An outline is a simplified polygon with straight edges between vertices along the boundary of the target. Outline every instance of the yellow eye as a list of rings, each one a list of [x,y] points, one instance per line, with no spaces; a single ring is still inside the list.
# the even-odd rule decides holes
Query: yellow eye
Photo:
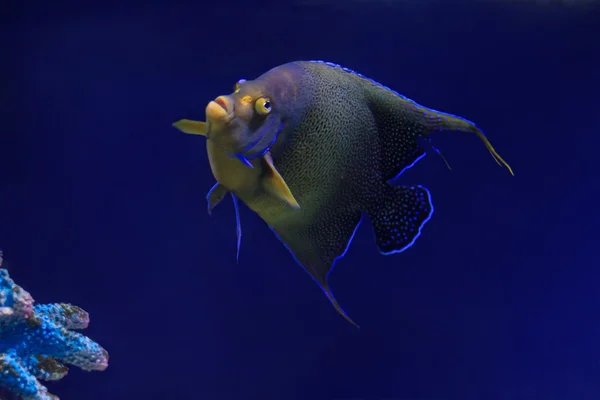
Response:
[[[262,98],[257,99],[255,103],[255,109],[258,114],[262,115],[266,115],[270,113],[272,109],[272,107],[271,102],[269,98],[262,97]]]

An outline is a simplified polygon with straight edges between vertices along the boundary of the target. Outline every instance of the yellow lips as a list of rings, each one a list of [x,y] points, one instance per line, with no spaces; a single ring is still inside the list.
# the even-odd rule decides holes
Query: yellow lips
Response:
[[[208,119],[215,122],[226,122],[231,119],[233,110],[233,101],[227,96],[219,96],[213,101],[209,102],[205,110],[207,118]]]

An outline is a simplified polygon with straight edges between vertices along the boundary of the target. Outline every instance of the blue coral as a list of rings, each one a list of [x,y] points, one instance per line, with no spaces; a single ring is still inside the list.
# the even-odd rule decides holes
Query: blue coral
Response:
[[[70,364],[87,371],[107,369],[108,363],[108,352],[91,339],[71,330],[87,328],[89,321],[89,314],[77,306],[63,303],[36,305],[30,294],[14,283],[5,269],[0,268],[0,387],[25,400],[57,400],[40,381],[59,380],[67,374],[68,368],[63,364]],[[2,256],[0,251],[0,267],[2,263]]]

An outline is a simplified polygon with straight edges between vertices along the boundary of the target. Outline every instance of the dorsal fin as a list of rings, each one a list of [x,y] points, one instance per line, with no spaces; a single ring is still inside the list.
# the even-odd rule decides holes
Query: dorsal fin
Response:
[[[380,119],[377,121],[382,131],[384,125],[393,132],[384,133],[388,139],[383,139],[384,147],[395,154],[388,154],[387,160],[393,160],[394,166],[388,166],[388,179],[394,179],[424,156],[425,152],[418,144],[417,137],[429,140],[430,134],[436,131],[458,131],[474,133],[480,138],[494,159],[498,164],[507,168],[510,173],[514,175],[512,168],[496,151],[484,134],[474,123],[462,117],[428,108],[421,105],[386,86],[353,70],[331,62],[315,60],[309,62],[325,65],[353,75],[375,88],[370,94],[371,108],[373,112],[378,114]]]

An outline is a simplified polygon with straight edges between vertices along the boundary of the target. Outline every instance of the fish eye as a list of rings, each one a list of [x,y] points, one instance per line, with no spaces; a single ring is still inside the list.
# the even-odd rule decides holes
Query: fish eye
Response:
[[[262,115],[266,115],[270,113],[272,109],[272,105],[270,99],[265,97],[260,97],[262,98],[257,99],[255,103],[255,109],[258,114]]]

